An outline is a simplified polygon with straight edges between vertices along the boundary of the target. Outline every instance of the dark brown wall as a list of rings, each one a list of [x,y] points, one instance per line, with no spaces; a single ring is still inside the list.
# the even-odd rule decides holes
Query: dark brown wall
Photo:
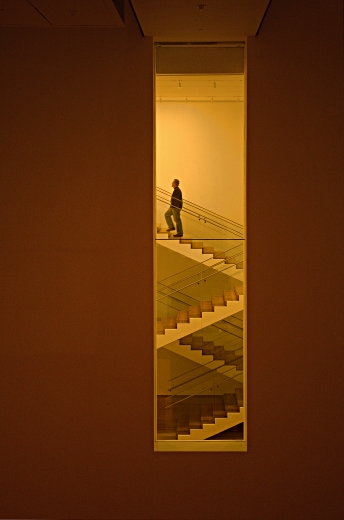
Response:
[[[0,517],[5,518],[103,518],[139,520],[341,518],[340,503],[343,452],[341,298],[343,254],[342,245],[342,79],[341,1],[306,2],[273,0],[260,34],[248,43],[248,249],[249,449],[247,453],[153,453],[152,306],[152,41],[142,38],[128,10],[126,30],[60,29],[1,29],[1,106],[3,118],[1,145],[2,306],[1,445]]]

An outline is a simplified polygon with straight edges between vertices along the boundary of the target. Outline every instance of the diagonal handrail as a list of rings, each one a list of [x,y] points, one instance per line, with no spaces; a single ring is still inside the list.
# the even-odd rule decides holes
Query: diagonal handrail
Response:
[[[187,268],[186,268],[181,271],[163,279],[162,280],[157,282],[157,283],[161,283],[168,279],[178,276],[182,273],[189,270],[197,268],[199,266],[201,266],[210,260],[216,260],[215,256],[212,258],[208,258],[199,263],[195,266],[191,266]],[[224,259],[219,259],[220,261],[219,262],[208,267],[204,270],[194,274],[189,276],[191,277],[206,271],[206,270],[211,269],[221,264],[226,262],[226,261],[225,257]],[[242,244],[240,244],[235,246],[224,251],[221,251],[222,254],[227,253],[238,247],[242,247]],[[243,255],[243,251],[239,251],[231,256],[231,258],[234,258]],[[234,262],[230,262],[226,265],[237,265],[242,262],[241,261],[236,263]],[[181,280],[177,281],[170,285],[173,285],[178,283],[183,280]]]
[[[172,407],[181,402],[189,399],[206,391],[207,390],[211,389],[215,386],[213,384],[207,388],[188,396],[176,402],[169,405],[165,406],[165,409]],[[233,379],[239,375],[241,374],[237,374],[233,377],[231,377],[227,376],[227,378],[219,382],[215,383],[217,387],[218,387],[229,380],[227,379]],[[237,370],[235,369],[237,368],[233,367],[232,368],[225,372],[221,372],[224,374],[231,371],[232,370]],[[175,396],[170,396],[166,399],[173,397]],[[242,373],[244,371],[238,371]],[[195,386],[197,385],[192,385]]]
[[[173,291],[170,293],[162,297],[157,299],[157,301],[159,301],[166,297],[167,297],[175,293],[185,289],[199,283],[200,282],[196,281],[181,288]],[[233,266],[229,265],[225,268],[207,276],[202,279],[202,281],[206,280],[218,274],[223,272]]]
[[[240,228],[243,229],[243,225],[214,212],[185,199],[183,199],[183,203],[189,205],[193,207],[201,210],[204,212],[214,216],[215,217],[220,220],[222,220],[230,224]],[[156,190],[164,195],[171,196],[170,192],[159,187],[156,187]]]
[[[200,213],[188,208],[184,204],[183,211],[187,214],[197,218],[199,220],[203,220],[205,224],[208,223],[213,225],[224,231],[230,232],[234,235],[240,238],[245,238],[242,236],[242,232],[240,232],[236,229],[233,229],[226,225],[218,222],[211,217],[210,218],[200,214]],[[158,195],[156,197],[159,202],[162,202],[170,206],[170,199],[165,199]],[[238,224],[230,224],[235,226]]]

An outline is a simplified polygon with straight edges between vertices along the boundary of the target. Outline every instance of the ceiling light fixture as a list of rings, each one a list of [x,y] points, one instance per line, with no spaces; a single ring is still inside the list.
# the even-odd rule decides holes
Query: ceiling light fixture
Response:
[[[199,4],[198,3],[197,8],[201,13],[203,11],[206,6],[204,5],[206,4]]]

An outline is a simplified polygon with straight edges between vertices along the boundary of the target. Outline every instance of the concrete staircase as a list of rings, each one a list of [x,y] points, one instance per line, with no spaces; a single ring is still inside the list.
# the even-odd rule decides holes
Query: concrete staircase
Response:
[[[187,311],[179,311],[176,316],[170,316],[165,320],[157,320],[157,348],[162,347],[176,340],[189,335],[198,330],[230,316],[242,310],[244,306],[243,285],[236,286],[234,290],[224,290],[223,295],[213,296],[211,301],[201,301],[199,305],[193,306],[189,306]]]
[[[232,254],[228,251],[215,251],[214,247],[204,245],[203,241],[192,239],[177,239],[173,238],[173,234],[169,233],[165,230],[159,230],[157,233],[156,238],[160,238],[161,242],[159,244],[171,250],[181,254],[199,263],[203,263],[205,267],[210,267],[228,276],[243,280],[243,261],[239,259],[242,257],[242,251],[239,251],[239,248],[233,248]]]
[[[213,396],[195,396],[188,398],[181,396],[168,398],[167,396],[158,396],[158,439],[161,440],[205,440],[215,435],[244,422],[243,393],[242,389],[237,388],[233,394],[228,394]]]
[[[213,341],[204,341],[203,337],[190,335],[164,346],[169,350],[188,359],[197,363],[201,366],[205,366],[210,371],[215,370],[221,374],[241,382],[243,381],[243,355],[236,355],[234,351],[225,350],[224,346],[215,346]]]

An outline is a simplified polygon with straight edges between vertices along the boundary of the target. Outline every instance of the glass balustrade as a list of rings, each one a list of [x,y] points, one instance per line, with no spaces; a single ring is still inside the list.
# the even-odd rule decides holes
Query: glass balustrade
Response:
[[[156,234],[156,312],[157,316],[156,365],[157,410],[156,441],[199,441],[210,442],[214,440],[233,441],[244,440],[244,367],[245,363],[244,346],[244,252],[245,242],[243,238],[221,239],[217,237],[174,239],[162,230]],[[198,226],[207,226],[204,222]]]

